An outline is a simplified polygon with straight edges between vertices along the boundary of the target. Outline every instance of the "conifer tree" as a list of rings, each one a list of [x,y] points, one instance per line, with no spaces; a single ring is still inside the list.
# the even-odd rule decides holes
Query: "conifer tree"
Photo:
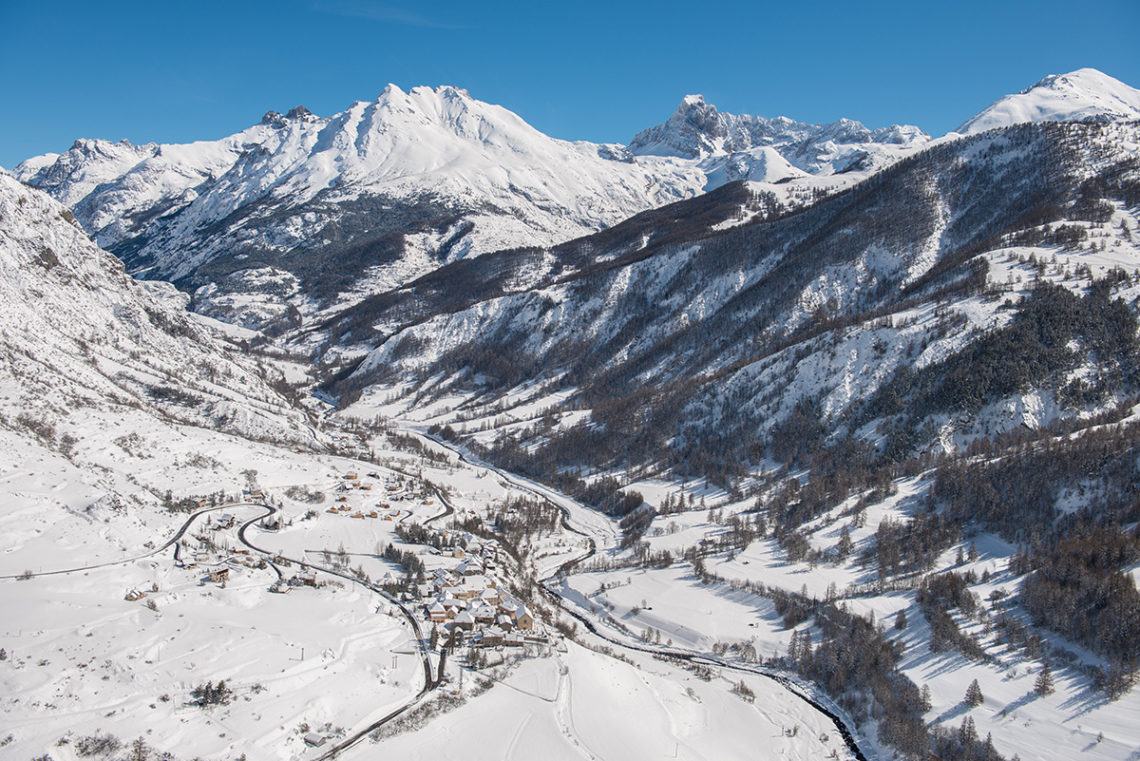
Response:
[[[1034,692],[1039,696],[1045,696],[1051,694],[1055,691],[1051,670],[1048,662],[1046,661],[1039,672],[1034,685]]]
[[[984,702],[984,697],[976,679],[970,683],[965,695],[965,702],[968,706],[973,707],[980,705]]]

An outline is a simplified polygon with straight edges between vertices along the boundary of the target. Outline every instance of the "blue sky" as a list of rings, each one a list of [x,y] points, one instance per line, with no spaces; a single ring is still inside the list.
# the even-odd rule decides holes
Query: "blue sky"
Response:
[[[665,120],[686,93],[701,92],[722,110],[819,122],[846,116],[875,127],[903,121],[942,134],[1004,94],[1025,88],[1044,75],[1091,66],[1140,87],[1139,0],[894,2],[680,2],[630,3],[583,0],[572,3],[421,2],[350,0],[68,2],[0,0],[0,165],[10,168],[27,156],[66,149],[76,137],[176,142],[223,137],[256,122],[264,112],[302,104],[321,116],[340,111],[356,100],[373,100],[389,81],[401,86],[452,84],[467,88],[476,98],[509,107],[537,128],[559,138],[625,142],[640,129]]]

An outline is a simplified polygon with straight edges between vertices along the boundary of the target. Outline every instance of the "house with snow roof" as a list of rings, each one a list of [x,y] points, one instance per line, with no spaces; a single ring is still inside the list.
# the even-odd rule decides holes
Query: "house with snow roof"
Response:
[[[523,630],[531,630],[534,625],[534,619],[533,615],[525,605],[519,604],[513,616],[516,628]]]
[[[475,619],[470,612],[466,610],[462,610],[457,614],[453,620],[453,625],[465,631],[471,631],[475,625]]]

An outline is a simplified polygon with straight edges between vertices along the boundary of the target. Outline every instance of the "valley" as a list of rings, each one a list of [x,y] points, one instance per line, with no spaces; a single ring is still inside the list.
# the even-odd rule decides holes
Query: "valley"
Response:
[[[86,140],[0,173],[0,619],[0,756],[31,761],[363,758],[644,759],[1069,759],[1135,761],[1140,745],[1140,496],[1140,92],[1094,69],[1078,69],[1001,98],[941,138],[904,124],[870,129],[848,118],[823,125],[723,112],[696,95],[624,145],[557,140],[458,87],[388,88],[327,118],[298,107],[219,140],[167,145]]]

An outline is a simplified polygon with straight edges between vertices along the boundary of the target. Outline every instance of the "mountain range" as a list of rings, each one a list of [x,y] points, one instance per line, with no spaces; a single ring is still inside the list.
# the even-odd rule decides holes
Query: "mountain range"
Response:
[[[1025,681],[1027,665],[1063,668],[1072,703],[1003,693],[1004,710],[981,714],[1003,753],[1080,701],[1081,720],[1126,727],[1132,705],[1116,703],[1137,678],[1140,596],[1140,92],[1091,68],[1047,77],[934,138],[906,124],[871,129],[849,119],[823,125],[720,112],[698,94],[661,123],[611,145],[549,138],[504,109],[453,87],[389,87],[329,118],[298,107],[217,141],[165,146],[82,140],[0,176],[0,434],[32,438],[75,465],[106,448],[118,418],[175,438],[191,430],[272,443],[301,455],[333,446],[312,410],[320,403],[301,399],[273,362],[303,362],[318,376],[307,388],[367,440],[395,418],[425,438],[415,440],[420,463],[455,456],[518,475],[611,518],[613,544],[564,587],[601,623],[628,636],[626,620],[672,625],[645,603],[624,609],[621,622],[592,573],[696,585],[751,607],[760,599],[789,628],[806,624],[778,668],[792,669],[828,695],[852,723],[874,725],[883,745],[910,757],[998,757],[971,722],[952,732],[943,725],[982,705],[987,697],[962,691],[952,671],[967,668],[985,683],[986,696]],[[1134,735],[1050,737],[1075,752],[1120,759]],[[878,643],[877,654],[852,660],[849,635]],[[891,631],[874,622],[875,610],[901,614]],[[912,680],[930,680],[938,716]]]

